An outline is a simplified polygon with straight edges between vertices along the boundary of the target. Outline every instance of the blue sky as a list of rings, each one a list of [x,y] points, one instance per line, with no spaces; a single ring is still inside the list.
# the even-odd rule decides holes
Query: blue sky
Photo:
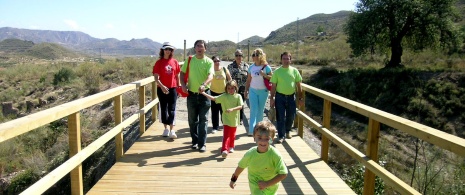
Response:
[[[82,0],[78,1],[62,0],[0,0],[0,27],[8,27],[43,30],[72,31],[80,31],[96,38],[115,38],[121,40],[148,38],[161,43],[168,41],[179,48],[183,48],[183,41],[186,40],[188,48],[198,39],[203,39],[207,41],[215,41],[228,40],[237,42],[255,35],[266,37],[270,32],[298,19],[303,19],[318,13],[332,13],[342,10],[354,10],[357,0],[251,0],[222,1],[218,0],[180,0],[176,1],[166,0],[157,1],[139,0],[128,1],[118,0]]]

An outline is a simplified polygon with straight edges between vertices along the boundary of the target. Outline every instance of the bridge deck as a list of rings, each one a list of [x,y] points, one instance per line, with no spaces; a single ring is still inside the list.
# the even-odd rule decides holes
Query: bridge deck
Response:
[[[255,145],[251,137],[247,136],[244,126],[238,126],[235,152],[231,154],[224,160],[220,154],[222,138],[222,130],[215,134],[208,134],[206,153],[200,153],[196,150],[191,149],[191,140],[187,122],[183,121],[177,121],[177,130],[178,139],[172,140],[161,136],[163,127],[159,122],[152,125],[146,132],[106,174],[87,194],[203,194],[250,194],[247,177],[247,169],[240,175],[235,189],[229,189],[230,178],[236,167],[238,162],[246,150]],[[282,144],[275,144],[283,156],[290,172],[287,177],[280,185],[278,194],[355,194],[307,144],[297,135],[293,135],[293,138]]]

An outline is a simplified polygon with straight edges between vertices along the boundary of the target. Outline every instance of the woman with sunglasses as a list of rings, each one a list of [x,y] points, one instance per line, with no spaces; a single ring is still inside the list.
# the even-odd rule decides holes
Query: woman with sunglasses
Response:
[[[211,91],[211,96],[218,96],[224,93],[225,93],[225,87],[227,82],[231,80],[231,76],[228,70],[224,67],[220,67],[220,61],[219,57],[215,56],[211,56],[214,63],[214,72],[213,79],[211,82],[210,93]],[[217,104],[216,102],[212,102],[211,105],[211,115],[213,128],[212,129],[212,134],[216,133],[219,129],[219,124],[220,114],[222,117],[223,111],[221,107],[221,104]]]
[[[263,115],[265,106],[269,93],[269,91],[265,85],[264,79],[271,79],[272,74],[272,70],[268,63],[266,59],[266,55],[262,49],[257,49],[253,51],[252,58],[254,62],[248,69],[248,75],[246,83],[245,98],[250,100],[249,101],[250,114],[249,121],[249,128],[248,135],[252,136],[255,125],[259,122],[263,120]]]
[[[180,68],[179,64],[177,60],[173,58],[173,55],[175,47],[169,44],[169,42],[165,42],[160,50],[159,54],[159,58],[156,62],[153,68],[153,72],[154,78],[157,83],[157,93],[159,100],[159,104],[161,120],[165,128],[162,135],[164,137],[169,137],[173,139],[178,138],[173,128],[175,115],[177,95],[177,91],[176,90],[177,86],[180,86]],[[167,125],[171,128],[168,130]]]

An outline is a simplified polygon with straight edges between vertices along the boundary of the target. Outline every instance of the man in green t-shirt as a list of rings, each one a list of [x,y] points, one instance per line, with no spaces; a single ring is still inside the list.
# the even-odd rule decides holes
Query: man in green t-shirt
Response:
[[[199,93],[204,92],[210,95],[210,83],[213,78],[213,60],[204,55],[207,48],[206,44],[204,40],[197,40],[194,45],[195,54],[190,61],[189,66],[188,82],[186,83],[181,78],[181,86],[184,93],[189,93],[187,100],[188,120],[192,142],[192,148],[197,149],[201,152],[206,152],[206,145],[208,122],[207,116],[211,105],[211,100]],[[187,70],[187,65],[182,65],[180,76],[183,79]]]
[[[276,112],[277,126],[278,134],[277,143],[282,143],[285,138],[289,139],[291,138],[290,131],[292,127],[294,120],[296,112],[296,102],[295,93],[297,92],[299,103],[301,106],[303,103],[301,85],[302,78],[298,70],[294,67],[290,66],[291,60],[291,55],[288,51],[281,54],[281,60],[282,66],[275,70],[273,74],[271,79],[272,87],[270,95],[270,107],[272,108],[276,106]]]

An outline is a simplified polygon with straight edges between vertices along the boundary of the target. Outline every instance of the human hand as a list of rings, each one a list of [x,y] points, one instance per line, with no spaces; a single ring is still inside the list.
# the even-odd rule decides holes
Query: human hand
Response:
[[[185,86],[179,86],[181,87],[183,92],[186,93],[188,93],[187,87]]]
[[[231,189],[234,189],[235,185],[236,187],[236,182],[230,181],[229,187],[230,185]]]
[[[249,99],[248,95],[248,91],[245,91],[244,94],[244,99]]]
[[[161,88],[164,94],[168,94],[169,93],[169,89],[165,86],[161,87]]]
[[[268,187],[268,183],[264,181],[259,181],[258,184],[260,190],[263,190]]]
[[[233,109],[228,109],[227,108],[226,113],[229,113],[233,111]]]
[[[261,69],[259,74],[262,76],[265,76],[267,74],[262,70]]]
[[[202,84],[199,88],[199,93],[206,91],[205,90],[205,86],[203,85]]]

